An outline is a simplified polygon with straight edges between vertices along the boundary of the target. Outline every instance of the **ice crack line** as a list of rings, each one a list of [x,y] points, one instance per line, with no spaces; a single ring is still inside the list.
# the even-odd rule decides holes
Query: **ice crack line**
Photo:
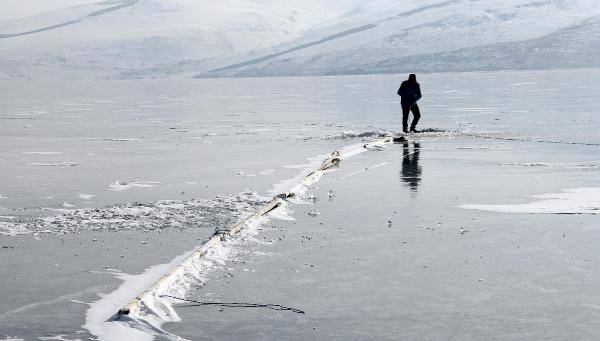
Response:
[[[149,313],[148,309],[151,305],[146,303],[161,298],[158,292],[163,289],[175,284],[177,278],[185,274],[186,269],[207,257],[213,249],[220,247],[226,240],[237,235],[243,230],[259,222],[262,217],[282,204],[289,199],[301,193],[308,187],[315,183],[329,170],[338,166],[343,159],[365,152],[372,148],[380,147],[393,141],[393,135],[367,143],[334,151],[322,164],[319,168],[305,176],[302,181],[287,191],[275,196],[269,201],[253,213],[227,229],[217,231],[193,252],[181,263],[160,278],[118,311],[111,319],[115,321],[122,319],[127,320],[132,318],[139,318],[143,320],[143,316]]]
[[[344,179],[361,173],[366,171],[378,168],[384,166],[388,164],[388,162],[384,162],[368,167],[364,168],[346,175],[340,178],[340,179]]]
[[[600,146],[600,143],[584,142],[559,141],[557,141],[540,139],[520,138],[503,137],[484,135],[464,133],[459,133],[465,136],[472,137],[487,139],[499,140],[506,141],[529,142],[547,143],[554,144],[576,145],[587,146]]]

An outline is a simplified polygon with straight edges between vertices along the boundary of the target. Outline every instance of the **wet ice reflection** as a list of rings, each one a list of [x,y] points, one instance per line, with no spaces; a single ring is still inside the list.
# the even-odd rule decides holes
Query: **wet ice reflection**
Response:
[[[419,164],[421,145],[416,141],[409,142],[405,137],[401,137],[394,142],[402,144],[403,154],[401,171],[400,172],[400,180],[405,183],[410,189],[412,193],[416,194],[418,190],[418,187],[421,181],[422,172],[422,168]]]

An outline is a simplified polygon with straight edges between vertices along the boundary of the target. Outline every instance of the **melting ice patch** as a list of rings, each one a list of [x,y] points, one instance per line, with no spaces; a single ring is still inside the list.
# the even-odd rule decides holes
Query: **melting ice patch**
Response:
[[[593,188],[579,188],[563,190],[559,193],[537,195],[531,197],[541,199],[539,200],[524,204],[506,205],[461,205],[460,208],[476,210],[480,210],[511,213],[548,214],[600,214],[600,188],[595,187]]]

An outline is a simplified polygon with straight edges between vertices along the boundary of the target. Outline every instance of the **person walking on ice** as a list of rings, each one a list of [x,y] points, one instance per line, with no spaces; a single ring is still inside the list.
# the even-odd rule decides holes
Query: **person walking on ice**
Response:
[[[401,97],[401,102],[403,117],[403,132],[408,134],[408,120],[409,112],[412,111],[413,115],[413,119],[410,128],[410,132],[417,133],[416,126],[420,118],[420,111],[417,102],[422,96],[419,83],[417,82],[415,74],[410,74],[408,80],[402,82],[397,94]]]

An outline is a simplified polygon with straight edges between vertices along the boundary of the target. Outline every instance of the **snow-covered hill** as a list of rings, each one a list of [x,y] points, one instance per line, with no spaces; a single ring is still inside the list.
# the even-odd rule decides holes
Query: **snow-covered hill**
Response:
[[[273,0],[108,0],[89,4],[88,0],[77,0],[80,5],[53,10],[30,17],[0,22],[0,78],[59,79],[255,76],[270,76],[431,71],[600,66],[597,56],[600,51],[596,42],[600,2],[596,0],[314,0],[290,0],[285,2]]]
[[[100,2],[65,8],[22,19],[0,22],[0,71],[9,77],[50,79],[55,78],[97,78],[160,77],[170,74],[180,74],[190,71],[196,72],[218,64],[222,58],[262,50],[300,37],[303,32],[317,24],[339,16],[353,0],[341,0],[324,2],[315,0],[289,0],[284,2],[273,0],[212,0],[208,1],[186,0],[108,0]]]
[[[200,76],[257,76],[368,73],[389,73],[413,71],[437,71],[589,66],[600,66],[599,59],[592,56],[581,56],[577,52],[600,54],[594,27],[596,21],[588,18],[600,15],[600,2],[587,0],[558,1],[554,0],[539,1],[525,0],[457,0],[403,1],[373,0],[325,26],[307,33],[294,43],[280,46],[257,58],[246,58],[206,73]]]

